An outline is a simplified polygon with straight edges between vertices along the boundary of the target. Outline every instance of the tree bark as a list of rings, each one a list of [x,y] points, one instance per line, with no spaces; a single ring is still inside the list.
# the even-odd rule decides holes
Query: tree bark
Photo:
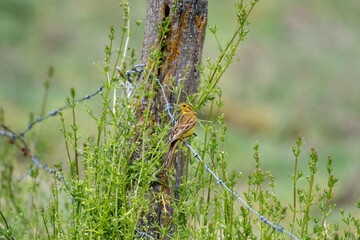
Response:
[[[142,64],[150,61],[150,55],[152,51],[157,50],[161,51],[162,55],[162,63],[160,68],[156,70],[156,74],[162,84],[163,84],[166,96],[170,103],[176,103],[178,97],[173,94],[170,90],[170,80],[173,79],[176,86],[183,84],[183,89],[180,95],[180,102],[186,101],[186,94],[191,95],[197,92],[199,85],[200,73],[199,66],[201,63],[202,52],[207,22],[207,0],[180,0],[176,1],[168,0],[148,0],[147,12],[145,30],[141,60]],[[163,226],[167,226],[173,216],[173,211],[169,203],[164,206],[160,201],[155,210],[155,214],[148,218],[149,233],[154,237],[161,237],[156,235],[156,229],[150,226],[156,224]],[[174,156],[175,172],[174,170],[175,183],[173,191],[176,194],[170,193],[169,188],[164,189],[163,185],[156,183],[152,184],[155,192],[163,191],[171,196],[171,199],[178,199],[179,195],[176,191],[181,183],[181,178],[186,169],[186,159],[179,153]],[[160,89],[154,100],[154,106],[150,108],[155,121],[160,125],[160,115],[164,110],[166,104]],[[158,26],[164,22],[168,17],[170,19],[168,30],[163,38],[163,42],[160,43],[161,37],[158,30]],[[159,176],[159,180],[163,182],[166,181],[163,177]],[[173,232],[174,226],[172,225],[169,233]]]

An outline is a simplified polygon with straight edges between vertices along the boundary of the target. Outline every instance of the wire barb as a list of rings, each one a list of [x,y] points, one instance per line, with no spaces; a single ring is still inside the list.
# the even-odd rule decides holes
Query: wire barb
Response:
[[[134,230],[139,234],[139,237],[143,238],[141,237],[145,237],[150,238],[150,239],[155,240],[152,236],[148,235],[146,232],[142,232],[137,229]]]

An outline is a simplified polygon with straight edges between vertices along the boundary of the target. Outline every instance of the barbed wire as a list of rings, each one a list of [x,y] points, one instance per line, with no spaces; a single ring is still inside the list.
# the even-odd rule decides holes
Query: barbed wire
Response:
[[[166,101],[165,108],[165,109],[170,117],[173,123],[177,122],[176,121],[171,112],[172,107],[170,103],[169,102],[166,97],[164,97],[165,103]],[[141,73],[146,70],[143,68],[147,65],[145,64],[139,64],[134,67],[134,69],[135,71],[128,71],[127,74],[130,73],[132,73],[136,71],[138,73]],[[150,71],[147,71],[158,83],[161,88],[161,89],[163,96],[166,96],[165,91],[163,86],[160,82],[158,78]],[[118,71],[120,70],[117,66]]]
[[[27,132],[31,130],[34,125],[47,119],[55,116],[61,111],[65,110],[71,107],[73,105],[71,104],[67,104],[59,108],[49,112],[47,115],[40,117],[42,116],[37,116],[35,117],[35,121],[29,122],[27,128],[21,132],[19,134],[20,137],[24,137],[24,136]],[[132,86],[132,80],[131,76],[132,74],[142,72],[145,65],[146,64],[138,64],[140,65],[135,65],[132,70],[127,71],[126,70],[125,75],[119,67],[116,68],[118,71],[121,77],[122,77],[127,81],[125,82],[131,84],[131,88]],[[74,103],[79,103],[92,98],[102,92],[102,91],[105,86],[103,85],[98,88],[96,92],[92,93],[74,101]],[[113,79],[112,82],[113,83],[118,79]],[[124,85],[124,83],[120,82],[121,85]]]
[[[135,230],[139,235],[139,237],[144,237],[144,236],[153,240],[156,240],[151,236],[146,233],[147,232],[142,232],[138,230],[135,228]]]
[[[73,195],[73,189],[71,185],[62,175],[60,171],[48,167],[47,164],[41,164],[39,158],[31,154],[28,148],[26,143],[23,138],[26,133],[31,130],[34,125],[43,121],[51,117],[56,116],[59,112],[70,108],[72,104],[67,104],[48,113],[48,114],[42,117],[38,116],[35,117],[35,121],[29,122],[27,128],[21,132],[17,135],[16,133],[6,126],[2,125],[3,130],[0,130],[0,136],[7,137],[9,141],[9,143],[14,145],[23,152],[24,156],[28,158],[32,161],[34,165],[25,173],[17,180],[21,181],[27,176],[31,174],[37,167],[46,171],[50,174],[54,174],[59,181],[63,183],[66,188],[70,191],[71,195]],[[125,72],[125,75],[119,67],[116,68],[121,76],[125,81],[125,83],[119,82],[120,85],[125,87],[127,93],[131,91],[128,90],[133,88],[132,74],[142,73],[146,64],[140,64],[135,66],[130,70]],[[104,85],[103,85],[98,88],[96,92],[92,93],[74,101],[75,103],[79,103],[92,98],[102,92]],[[154,240],[154,238],[146,233],[135,228],[135,231],[138,233],[139,237],[146,237]],[[118,79],[113,79],[112,82],[113,83]],[[16,142],[17,139],[20,143],[20,144]]]
[[[1,126],[5,129],[4,130],[0,130],[0,136],[7,137],[9,140],[10,144],[14,145],[18,148],[23,152],[25,157],[31,159],[34,164],[29,170],[18,179],[18,181],[22,181],[25,177],[31,174],[37,167],[46,171],[50,174],[55,174],[56,178],[65,185],[65,186],[70,192],[73,197],[73,189],[70,183],[64,179],[64,178],[60,172],[52,168],[50,168],[45,164],[41,164],[39,159],[35,156],[32,156],[24,140],[15,134],[14,132],[4,125]],[[139,235],[141,237],[146,237],[155,240],[153,237],[144,232],[143,232],[136,229],[135,230]],[[22,145],[22,146],[15,141],[19,140]],[[72,201],[73,203],[73,198]]]
[[[20,132],[19,135],[20,137],[24,137],[25,133],[31,130],[34,125],[50,117],[52,117],[56,116],[59,112],[67,109],[71,107],[73,105],[69,104],[67,104],[63,106],[50,112],[46,115],[42,117],[38,116],[35,117],[35,121],[29,123],[27,127],[24,131]],[[73,102],[78,103],[79,103],[92,98],[93,97],[102,92],[104,86],[100,86],[97,91],[92,94],[86,96],[80,99],[78,99]]]
[[[163,86],[160,82],[158,78],[153,74],[151,72],[149,73],[153,76],[160,86],[162,91],[162,93],[164,97],[165,103],[166,101],[165,109],[168,113],[168,114],[170,117],[174,125],[176,122],[176,121],[172,114],[171,113],[172,106],[171,105],[167,99],[166,96]]]
[[[205,169],[216,179],[218,183],[230,193],[238,200],[242,202],[246,208],[247,208],[254,214],[263,222],[269,225],[278,231],[284,233],[289,236],[296,240],[299,240],[296,236],[289,232],[285,230],[280,226],[278,226],[273,223],[267,219],[267,218],[251,208],[236,192],[231,190],[210,168],[208,164],[207,164],[202,160],[200,156],[186,140],[184,140],[185,145],[188,146],[194,155],[194,157],[198,159],[202,164],[204,164]],[[170,111],[168,107],[170,104],[167,99],[165,93],[164,89],[158,78],[154,75],[152,74],[160,86],[162,90],[163,96],[167,106],[165,108],[168,112],[173,122],[177,122],[176,121],[170,113]]]
[[[38,167],[46,171],[51,174],[55,174],[55,175],[59,181],[63,183],[70,192],[71,194],[73,193],[71,185],[68,181],[66,181],[60,172],[52,168],[50,168],[45,164],[41,164],[39,159],[35,155],[33,156],[30,152],[25,141],[14,133],[14,132],[4,125],[2,125],[2,126],[4,130],[0,130],[0,136],[8,137],[9,143],[15,146],[23,152],[24,156],[28,158],[32,161],[34,165],[27,172],[21,176],[18,180],[19,181],[23,180],[26,176],[30,175],[35,168]],[[16,140],[20,140],[20,144],[16,142]]]
[[[214,172],[210,169],[209,165],[204,162],[199,155],[186,140],[184,142],[186,146],[188,146],[193,153],[196,158],[202,163],[203,163],[206,170],[216,179],[218,183],[234,196],[235,198],[243,203],[245,207],[249,209],[253,214],[257,215],[260,220],[265,223],[269,225],[278,231],[286,234],[294,239],[299,240],[296,236],[289,232],[285,230],[280,226],[276,225],[267,219],[267,218],[251,208],[237,193],[237,192],[231,190]]]
[[[65,110],[71,107],[71,104],[67,104],[48,113],[50,114],[41,117],[35,117],[35,121],[29,123],[26,129],[17,135],[4,125],[2,127],[6,130],[0,130],[0,136],[8,137],[10,143],[15,145],[23,152],[25,156],[32,160],[34,164],[24,175],[19,178],[20,181],[30,174],[37,167],[46,171],[51,174],[55,173],[57,179],[63,183],[72,194],[72,188],[70,183],[66,181],[59,171],[47,167],[47,164],[41,164],[39,159],[35,155],[31,155],[23,138],[26,132],[30,131],[34,125],[56,115],[61,111]],[[297,240],[299,239],[296,236],[271,222],[267,218],[251,208],[236,192],[231,190],[211,169],[189,143],[185,140],[184,142],[186,146],[190,148],[195,157],[202,163],[207,171],[215,178],[218,183],[238,200],[242,202],[246,208],[247,208],[263,222],[269,225],[278,231],[283,233]],[[145,64],[139,64],[134,66],[132,70],[126,71],[125,74],[117,67],[117,69],[122,77],[126,80],[125,84],[130,83],[132,88],[132,82],[131,75],[135,73],[142,73],[144,70]],[[148,71],[148,72],[157,82],[161,88],[162,94],[166,103],[165,108],[173,123],[177,122],[176,121],[171,112],[172,107],[167,99],[164,88],[159,80],[152,72]],[[75,100],[75,103],[79,103],[92,98],[102,92],[104,85],[97,89],[97,91],[82,98]],[[147,237],[154,240],[154,238],[146,233],[135,229],[140,237]],[[15,142],[17,138],[23,146],[22,146]],[[116,78],[111,81],[114,82]]]

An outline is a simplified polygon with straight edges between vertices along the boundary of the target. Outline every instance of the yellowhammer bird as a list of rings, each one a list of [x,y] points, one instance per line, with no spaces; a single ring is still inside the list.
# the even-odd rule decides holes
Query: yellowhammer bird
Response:
[[[182,114],[178,119],[176,123],[172,129],[172,131],[167,144],[171,144],[170,145],[169,151],[164,162],[164,169],[169,169],[171,165],[173,155],[177,142],[192,135],[194,132],[196,124],[196,113],[190,105],[186,103],[182,103],[179,105],[182,111]]]

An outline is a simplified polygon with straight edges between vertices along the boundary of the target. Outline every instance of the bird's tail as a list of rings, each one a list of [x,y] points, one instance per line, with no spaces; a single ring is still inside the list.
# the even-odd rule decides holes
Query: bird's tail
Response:
[[[164,164],[163,168],[167,170],[170,168],[172,162],[173,156],[176,146],[176,145],[178,141],[173,141],[175,142],[170,143],[170,147],[164,162]]]

